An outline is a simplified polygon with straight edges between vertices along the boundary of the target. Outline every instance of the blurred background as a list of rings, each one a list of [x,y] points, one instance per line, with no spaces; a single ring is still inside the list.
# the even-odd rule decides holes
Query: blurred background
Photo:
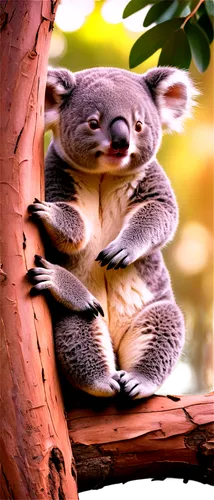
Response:
[[[213,116],[214,60],[212,51],[211,63],[205,74],[199,74],[195,67],[191,66],[190,73],[201,94],[193,119],[187,121],[183,134],[165,135],[158,156],[159,161],[169,176],[178,201],[180,213],[180,223],[175,239],[163,252],[167,266],[170,272],[175,296],[185,316],[186,324],[186,342],[181,359],[173,373],[158,392],[162,394],[181,394],[206,392],[212,389],[214,369],[212,324],[213,312],[213,200],[213,155],[214,149]],[[148,9],[143,9],[122,22],[122,13],[129,0],[62,0],[58,8],[51,42],[49,64],[54,67],[61,66],[76,71],[96,66],[111,66],[129,69],[128,63],[130,50],[135,41],[145,29],[141,26]],[[142,73],[158,64],[159,51],[133,71]],[[51,136],[48,132],[45,137],[45,148],[46,150]]]

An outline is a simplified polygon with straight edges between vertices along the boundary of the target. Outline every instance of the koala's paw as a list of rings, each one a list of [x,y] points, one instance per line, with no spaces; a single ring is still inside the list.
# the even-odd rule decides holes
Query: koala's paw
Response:
[[[36,197],[35,200],[32,205],[31,203],[28,207],[28,211],[30,215],[31,215],[33,219],[40,219],[48,221],[52,220],[51,219],[51,211],[53,207],[51,206],[54,205],[47,202],[38,200]]]
[[[133,251],[126,242],[120,239],[121,238],[116,239],[111,242],[105,249],[100,252],[95,260],[100,262],[101,267],[107,266],[107,270],[112,269],[117,269],[121,268],[122,269],[134,262],[136,258]]]
[[[118,370],[112,377],[119,383],[121,387],[121,391],[127,396],[133,399],[139,399],[148,397],[152,395],[158,389],[158,385],[152,383],[139,374],[135,373],[130,373],[123,370]]]
[[[118,393],[120,392],[120,384],[115,380],[114,376],[112,377],[107,377],[99,380],[99,379],[91,386],[86,389],[87,392],[92,395],[98,397],[110,397],[114,396]]]
[[[36,255],[35,258],[35,263],[38,267],[30,269],[28,272],[28,276],[34,286],[31,291],[32,295],[45,290],[49,290],[56,300],[73,311],[90,311],[93,316],[98,316],[99,312],[103,317],[104,315],[103,309],[97,300],[77,278],[68,271],[57,265],[52,264],[40,256]]]

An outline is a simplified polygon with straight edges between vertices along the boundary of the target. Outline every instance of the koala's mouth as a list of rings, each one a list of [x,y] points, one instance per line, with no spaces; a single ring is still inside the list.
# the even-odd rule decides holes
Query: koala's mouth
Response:
[[[95,157],[98,158],[102,155],[108,158],[114,158],[114,159],[118,158],[118,159],[127,157],[128,156],[128,152],[127,149],[120,149],[116,150],[112,148],[109,148],[107,152],[98,151],[95,153]]]

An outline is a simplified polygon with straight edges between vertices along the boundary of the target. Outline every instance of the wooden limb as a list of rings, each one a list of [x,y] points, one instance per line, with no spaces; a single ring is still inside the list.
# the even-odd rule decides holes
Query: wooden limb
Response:
[[[28,220],[27,207],[35,197],[43,197],[43,125],[44,97],[49,45],[57,1],[49,0],[1,1],[0,14],[1,46],[1,243],[1,264],[0,268],[1,324],[2,341],[1,350],[1,468],[0,499],[65,499],[74,500],[78,498],[75,479],[76,476],[55,363],[51,323],[49,313],[43,297],[29,297],[30,286],[25,277],[28,269],[34,265],[34,254],[43,252],[37,228]]]
[[[79,408],[68,413],[68,428],[77,469],[79,491],[100,488],[106,485],[138,479],[149,478],[162,479],[167,477],[182,478],[186,481],[190,479],[214,485],[213,469],[214,447],[214,397],[212,393],[207,395],[168,397],[154,396],[138,404],[132,403],[132,407],[121,405],[104,408],[98,406],[99,403],[94,403],[94,409]]]

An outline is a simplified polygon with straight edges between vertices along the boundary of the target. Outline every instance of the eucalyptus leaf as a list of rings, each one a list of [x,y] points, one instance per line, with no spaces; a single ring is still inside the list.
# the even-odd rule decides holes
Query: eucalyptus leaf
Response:
[[[183,4],[181,5],[188,6],[189,9],[192,10],[191,6],[192,2],[192,0],[181,0],[183,1],[178,0],[180,1],[178,2]]]
[[[210,52],[209,41],[206,35],[201,27],[196,23],[192,23],[191,20],[185,25],[185,31],[187,35],[192,55],[194,61],[196,66],[200,72],[204,72],[207,68],[209,64],[210,60]]]
[[[167,0],[161,0],[160,2],[153,5],[152,6],[148,12],[144,20],[143,26],[146,27],[155,22],[155,23],[159,24],[172,18],[176,12],[178,7],[178,0],[173,0],[175,1],[170,2]]]
[[[214,31],[212,23],[209,16],[208,16],[207,12],[204,12],[198,20],[198,24],[203,30],[207,36],[210,44],[213,40],[214,36]]]
[[[160,3],[160,0],[131,0],[124,9],[123,16],[124,19],[128,17],[134,13],[140,10],[146,6],[150,4]]]
[[[196,20],[198,20],[206,11],[207,13],[204,1],[199,7],[195,15],[196,16]]]
[[[214,0],[205,0],[205,4],[207,11],[209,15],[214,16]]]
[[[175,18],[155,26],[141,35],[139,39],[135,43],[132,48],[130,53],[129,64],[130,68],[134,68],[143,62],[164,45],[166,41],[175,30],[179,29],[184,19],[182,18]]]
[[[185,17],[189,15],[191,11],[190,6],[190,1],[188,0],[181,0],[183,1],[178,0],[178,4],[179,4],[176,12],[175,13],[174,17],[178,17],[182,16]]]
[[[191,61],[191,53],[189,44],[188,39],[183,29],[179,29],[174,32],[169,38],[163,47],[159,58],[158,65],[161,66],[169,65],[170,66],[175,66],[182,69],[188,69],[190,65]]]

